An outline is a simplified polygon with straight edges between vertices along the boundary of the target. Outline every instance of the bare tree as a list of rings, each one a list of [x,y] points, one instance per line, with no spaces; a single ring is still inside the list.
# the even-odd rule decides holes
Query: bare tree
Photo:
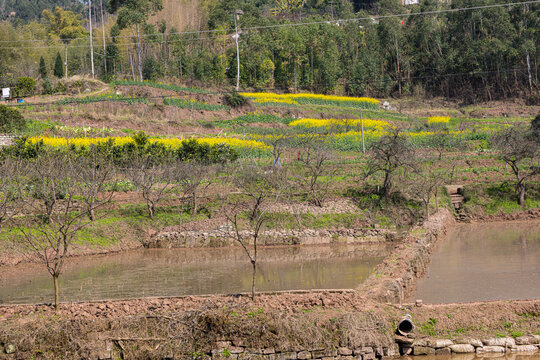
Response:
[[[298,161],[301,166],[296,168],[296,181],[304,191],[309,202],[317,206],[322,206],[328,194],[331,180],[336,171],[331,166],[330,162],[332,155],[316,137],[305,137],[303,140],[302,149],[299,154]],[[326,181],[321,179],[326,176]]]
[[[540,144],[537,138],[531,134],[527,128],[519,126],[513,126],[502,131],[493,137],[493,142],[499,153],[500,158],[510,167],[514,175],[516,182],[515,187],[518,203],[520,206],[524,205],[526,196],[526,184],[528,180],[540,173],[540,152],[539,150]]]
[[[113,191],[104,192],[107,182],[113,180],[115,171],[115,167],[112,161],[108,155],[106,149],[95,146],[91,146],[86,153],[80,155],[73,163],[73,174],[80,186],[80,193],[85,204],[88,215],[91,221],[96,221],[95,209],[109,203],[112,199],[114,195]]]
[[[34,181],[33,185],[38,187],[38,190],[27,187],[23,179],[19,185],[20,196],[24,201],[20,211],[24,216],[20,223],[19,230],[22,235],[22,242],[27,251],[43,263],[52,277],[54,286],[55,310],[59,306],[59,292],[58,279],[61,274],[65,260],[68,255],[73,241],[81,229],[90,222],[86,217],[89,209],[77,203],[76,198],[81,195],[77,192],[78,186],[73,171],[73,159],[68,152],[52,151],[39,156],[28,164],[28,171],[32,177],[40,176],[39,181]]]
[[[287,137],[282,134],[273,133],[268,142],[271,147],[272,154],[273,158],[273,167],[282,167],[282,155],[285,149],[285,146],[289,140]]]
[[[198,194],[205,191],[210,186],[215,175],[218,169],[218,165],[207,165],[196,162],[185,162],[176,164],[174,171],[175,173],[175,178],[185,195],[190,199],[191,205],[192,215],[197,214],[198,208]]]
[[[171,159],[157,159],[149,155],[137,155],[132,158],[126,169],[127,175],[140,192],[147,206],[149,217],[153,219],[156,211],[157,205],[164,199],[166,195],[174,189],[177,185],[174,180],[174,166]]]
[[[439,190],[446,180],[446,169],[437,166],[437,164],[433,161],[425,161],[421,167],[417,167],[416,170],[411,172],[409,177],[410,181],[407,186],[407,190],[412,196],[420,199],[423,202],[426,219],[429,219],[430,215],[429,205],[432,197],[435,196],[436,208],[438,208],[438,198]]]
[[[376,142],[372,146],[367,164],[365,178],[382,172],[384,179],[381,193],[384,197],[388,197],[392,192],[394,184],[394,177],[399,169],[414,169],[416,165],[416,155],[414,149],[405,135],[398,129],[390,129],[390,133],[383,136]]]
[[[246,201],[237,201],[229,209],[225,208],[225,216],[227,220],[226,235],[241,245],[249,259],[252,266],[252,278],[251,299],[255,300],[255,284],[257,268],[258,252],[258,242],[262,231],[269,218],[267,211],[263,209],[263,205],[269,201],[277,202],[281,193],[281,190],[286,180],[285,172],[280,170],[266,171],[258,167],[252,166],[248,166],[238,169],[234,178],[234,184],[240,190]]]

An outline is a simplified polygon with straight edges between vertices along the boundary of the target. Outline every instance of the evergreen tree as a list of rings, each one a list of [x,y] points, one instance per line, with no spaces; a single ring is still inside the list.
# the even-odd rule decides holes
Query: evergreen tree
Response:
[[[39,69],[39,73],[42,79],[43,77],[43,79],[47,78],[47,70],[44,58],[41,56],[40,60]]]
[[[59,52],[58,51],[56,58],[54,70],[54,76],[56,76],[58,78],[62,78],[64,75],[64,70],[61,56]]]

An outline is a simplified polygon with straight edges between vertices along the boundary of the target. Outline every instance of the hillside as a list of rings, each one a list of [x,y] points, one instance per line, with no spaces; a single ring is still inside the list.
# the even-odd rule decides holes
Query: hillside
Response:
[[[83,12],[83,5],[81,1],[77,0],[2,0],[0,3],[0,20],[4,20],[10,18],[20,19],[26,22],[38,19],[41,15],[42,11],[46,9],[53,9],[57,6],[76,12]]]
[[[181,31],[187,28],[197,29],[204,28],[206,24],[207,12],[205,9],[205,0],[163,0],[163,10],[149,20],[150,23],[158,24],[165,21],[169,30],[174,29]]]

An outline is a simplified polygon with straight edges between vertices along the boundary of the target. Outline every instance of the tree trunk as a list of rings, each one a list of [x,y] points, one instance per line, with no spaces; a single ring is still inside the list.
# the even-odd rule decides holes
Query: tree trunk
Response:
[[[129,56],[131,72],[133,81],[135,81],[135,76],[133,62],[132,54],[131,53],[130,48],[128,48],[128,56]]]
[[[383,185],[383,195],[386,199],[390,195],[391,187],[392,186],[391,179],[391,175],[388,171],[386,174],[385,172],[385,177]]]
[[[530,91],[533,92],[532,75],[531,71],[530,56],[529,52],[527,49],[526,54],[527,68],[528,72],[528,76]]]
[[[148,204],[148,210],[150,219],[153,219],[154,217],[155,212],[155,208],[153,204]]]
[[[58,310],[59,304],[59,294],[58,279],[58,275],[53,275],[54,289],[54,293],[55,299],[54,306],[55,310]]]
[[[95,220],[95,210],[94,212],[95,204],[95,199],[96,198],[92,197],[91,198],[88,211],[89,218],[93,223]]]
[[[518,203],[521,207],[522,206],[525,204],[525,192],[526,194],[525,184],[521,183],[518,183],[517,187],[516,185],[518,196]]]
[[[197,213],[197,200],[196,193],[197,192],[193,191],[192,196],[192,215],[196,215]]]
[[[137,35],[137,47],[138,63],[139,77],[139,81],[142,82],[143,81],[142,68],[142,62],[140,37],[139,24],[136,25]]]
[[[256,262],[255,260],[251,260],[252,268],[252,281],[251,298],[253,302],[255,299],[255,290],[256,272]]]

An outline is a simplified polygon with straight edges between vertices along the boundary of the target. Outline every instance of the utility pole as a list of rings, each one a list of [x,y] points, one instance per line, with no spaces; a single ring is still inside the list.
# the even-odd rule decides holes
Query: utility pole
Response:
[[[363,118],[363,114],[362,109],[360,109],[361,125],[362,144],[363,153],[365,153],[365,140],[364,133]]]
[[[237,25],[237,21],[243,13],[243,11],[241,10],[236,10],[234,15],[235,25],[235,38],[237,54],[237,74],[236,89],[237,93],[239,91],[240,73],[240,67],[239,40],[239,35]]]
[[[68,77],[68,48],[67,39],[65,42],[65,79],[69,78]]]
[[[94,57],[93,43],[92,14],[92,5],[91,0],[89,0],[88,3],[89,9],[89,13],[90,39],[91,59],[91,71],[92,77],[94,80],[95,76]]]
[[[107,68],[107,56],[106,49],[105,30],[104,22],[103,9],[103,0],[101,0],[100,6],[101,10],[102,31],[103,39],[104,60],[104,69],[106,74],[108,73]]]

